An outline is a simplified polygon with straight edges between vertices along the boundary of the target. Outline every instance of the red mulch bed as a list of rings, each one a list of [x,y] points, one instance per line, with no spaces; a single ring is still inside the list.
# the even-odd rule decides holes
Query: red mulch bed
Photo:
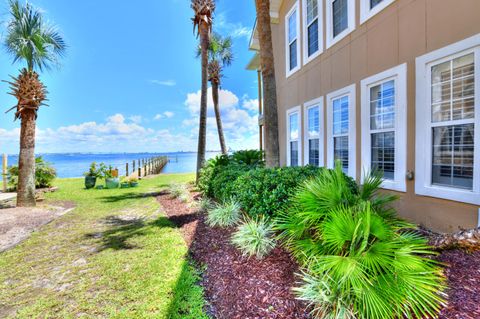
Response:
[[[210,305],[209,311],[215,318],[230,319],[284,319],[305,318],[309,317],[304,305],[295,299],[291,292],[291,288],[295,280],[294,275],[298,268],[287,252],[277,248],[266,258],[260,261],[253,258],[245,258],[230,243],[230,237],[233,229],[210,228],[205,224],[203,214],[199,213],[167,194],[162,194],[158,199],[170,219],[180,227],[190,247],[190,255],[198,264],[206,266],[203,275],[202,285],[205,290],[206,297]]]
[[[298,266],[288,253],[278,247],[266,258],[260,261],[254,258],[245,258],[230,243],[230,238],[234,229],[211,228],[205,224],[204,215],[165,193],[157,197],[168,216],[181,230],[190,249],[190,255],[198,264],[206,266],[203,275],[202,285],[205,289],[206,298],[210,305],[209,313],[214,317],[221,319],[277,319],[310,318],[305,305],[295,299],[290,290],[295,282],[295,274],[298,270]],[[480,252],[468,253],[461,250],[450,250],[442,253],[437,259],[447,265],[445,272],[448,278],[449,290],[449,303],[442,311],[438,319],[480,319]]]
[[[480,252],[469,253],[461,250],[444,251],[438,258],[438,260],[448,265],[445,271],[450,288],[448,292],[449,296],[449,302],[446,308],[442,310],[439,319],[476,319],[480,318]]]

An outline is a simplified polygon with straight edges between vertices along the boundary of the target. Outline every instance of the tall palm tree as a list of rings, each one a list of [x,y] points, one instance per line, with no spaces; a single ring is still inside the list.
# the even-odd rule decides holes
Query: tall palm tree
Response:
[[[55,27],[48,24],[43,20],[42,12],[28,3],[21,5],[18,0],[10,0],[9,4],[11,17],[7,24],[6,38],[4,44],[7,52],[13,56],[13,63],[22,62],[26,64],[26,68],[22,69],[17,77],[12,77],[10,83],[11,94],[17,98],[17,105],[8,111],[16,109],[15,120],[20,119],[21,123],[20,140],[19,169],[17,196],[17,207],[35,206],[35,136],[37,113],[40,107],[45,104],[47,92],[46,88],[39,78],[39,74],[35,71],[41,71],[51,68],[65,52],[66,48],[65,42]]]
[[[201,50],[202,51],[201,58],[202,77],[201,92],[201,101],[200,110],[199,129],[198,147],[197,162],[196,179],[198,183],[201,168],[205,165],[206,141],[207,107],[208,81],[208,51],[213,21],[213,15],[215,8],[215,2],[212,0],[191,0],[191,7],[194,12],[194,16],[192,19],[194,27],[194,32],[198,29],[197,36],[200,36]]]
[[[212,95],[217,126],[220,144],[222,153],[227,155],[228,151],[226,145],[221,117],[219,102],[219,88],[221,85],[221,80],[223,76],[223,71],[224,67],[230,66],[233,60],[232,43],[231,37],[222,37],[221,35],[214,33],[211,39],[208,52],[209,56],[208,72],[209,80],[212,86]],[[199,47],[197,53],[197,57],[201,57],[201,47]]]
[[[261,67],[263,82],[264,113],[265,143],[265,159],[267,167],[277,167],[280,165],[279,156],[278,121],[277,101],[275,75],[273,48],[271,31],[270,8],[270,0],[255,0],[257,15],[257,28],[259,36]]]

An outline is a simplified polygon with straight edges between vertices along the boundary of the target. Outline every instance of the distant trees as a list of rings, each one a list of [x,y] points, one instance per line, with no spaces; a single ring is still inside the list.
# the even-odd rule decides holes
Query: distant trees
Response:
[[[57,64],[58,58],[63,56],[66,50],[66,45],[57,28],[45,22],[41,11],[28,3],[21,5],[18,0],[9,0],[10,18],[8,22],[4,44],[6,50],[13,58],[13,63],[22,62],[26,64],[17,77],[12,77],[10,83],[11,94],[17,98],[17,104],[8,111],[15,109],[15,120],[20,119],[21,123],[18,174],[17,207],[28,207],[36,205],[35,198],[35,136],[37,113],[39,109],[47,100],[47,89],[40,80],[37,71],[48,69]]]

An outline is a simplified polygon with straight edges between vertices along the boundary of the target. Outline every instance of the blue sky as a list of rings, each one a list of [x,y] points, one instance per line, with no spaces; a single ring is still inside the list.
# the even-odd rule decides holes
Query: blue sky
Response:
[[[196,150],[197,144],[200,77],[200,64],[194,53],[198,42],[194,35],[191,21],[192,13],[189,0],[144,0],[140,1],[96,0],[68,1],[50,0],[31,0],[34,5],[44,10],[46,18],[56,24],[62,32],[69,47],[60,69],[45,72],[40,76],[49,89],[50,107],[43,108],[39,113],[37,136],[37,152],[96,152],[187,151]],[[233,37],[235,60],[232,66],[226,69],[220,96],[228,147],[235,149],[258,147],[256,111],[257,88],[256,73],[244,69],[253,53],[248,51],[248,42],[255,17],[254,1],[218,0],[215,18],[215,31]],[[19,122],[13,122],[13,113],[6,114],[2,111],[0,115],[0,152],[18,153]],[[17,74],[22,64],[11,65],[12,59],[1,47],[0,52],[0,80]],[[208,122],[208,149],[218,149],[215,121],[210,107]],[[0,86],[0,110],[6,110],[15,104],[14,98],[8,95],[8,85],[2,82]],[[8,19],[8,8],[5,0],[0,0],[0,22]],[[0,33],[3,43],[4,21]]]

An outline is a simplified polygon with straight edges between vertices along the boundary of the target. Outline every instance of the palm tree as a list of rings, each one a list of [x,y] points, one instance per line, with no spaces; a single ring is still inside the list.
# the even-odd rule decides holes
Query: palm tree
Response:
[[[279,156],[278,121],[276,87],[273,49],[270,20],[270,0],[255,0],[257,15],[257,28],[259,36],[261,67],[263,81],[263,85],[265,132],[265,159],[267,167],[277,167],[280,165]]]
[[[209,80],[212,86],[212,95],[217,126],[220,144],[222,153],[226,155],[228,151],[226,146],[219,104],[219,88],[221,84],[221,80],[223,76],[222,72],[225,67],[231,65],[233,60],[232,43],[231,37],[227,37],[223,38],[220,34],[212,34],[208,52],[209,54],[209,61],[208,68]],[[201,57],[201,47],[199,47],[197,53],[197,57]]]
[[[200,36],[201,48],[202,53],[201,56],[202,80],[201,89],[201,102],[200,109],[199,130],[198,151],[197,160],[196,181],[198,182],[201,168],[205,165],[206,139],[207,110],[208,74],[208,51],[213,20],[213,15],[215,8],[215,4],[213,0],[191,0],[191,7],[194,12],[194,18],[192,18],[194,26],[194,32],[198,29],[197,36]]]
[[[65,52],[66,48],[65,42],[55,27],[44,22],[42,12],[28,3],[21,5],[18,0],[10,0],[9,4],[11,17],[7,24],[6,38],[4,44],[7,52],[13,56],[13,64],[20,61],[26,63],[26,68],[22,69],[17,77],[12,77],[12,81],[8,82],[11,90],[10,94],[18,99],[17,105],[8,111],[16,109],[15,120],[20,119],[21,123],[17,205],[20,207],[35,206],[35,136],[37,113],[40,107],[45,104],[47,92],[46,87],[39,79],[39,75],[36,71],[41,71],[51,68]]]

